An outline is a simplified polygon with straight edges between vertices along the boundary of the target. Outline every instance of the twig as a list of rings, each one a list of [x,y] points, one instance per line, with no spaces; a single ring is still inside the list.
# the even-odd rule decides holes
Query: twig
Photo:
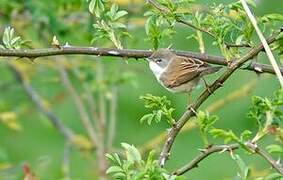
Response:
[[[233,73],[235,71],[239,68],[246,62],[255,56],[263,49],[263,45],[262,44],[258,44],[257,46],[253,48],[244,55],[238,60],[231,63],[231,64],[223,74],[217,79],[214,82],[210,87],[205,89],[195,102],[189,107],[188,108],[177,122],[175,126],[170,129],[168,134],[164,145],[160,154],[159,162],[160,166],[162,166],[163,167],[165,163],[169,156],[169,153],[176,137],[180,131],[190,118],[194,116],[195,115],[194,113],[201,105],[204,102],[209,98],[211,94],[215,92],[218,88],[222,87],[223,84]],[[268,42],[270,43],[274,41],[279,33],[280,32],[277,32],[269,38],[268,37]]]
[[[113,86],[111,91],[110,108],[110,116],[108,128],[108,133],[107,148],[110,149],[113,143],[113,140],[115,136],[116,127],[117,105],[117,93],[118,89],[114,84],[114,88]]]
[[[35,90],[33,88],[24,78],[22,74],[15,66],[10,63],[9,62],[9,67],[13,73],[15,78],[21,85],[23,89],[28,96],[31,100],[37,107],[40,112],[48,118],[48,119],[52,124],[64,137],[67,141],[71,142],[74,135],[74,133],[68,128],[63,124],[61,122],[59,118],[51,111],[44,105],[42,100]]]
[[[207,148],[203,150],[203,151],[187,164],[174,172],[173,173],[174,175],[178,175],[178,176],[183,174],[189,171],[194,168],[198,167],[198,165],[199,163],[210,155],[217,152],[228,151],[234,150],[240,147],[239,146],[238,144],[231,144],[229,145],[215,145]]]
[[[73,46],[69,47],[64,47],[64,46],[59,49],[55,48],[37,49],[22,49],[16,50],[4,49],[0,49],[0,57],[15,57],[35,59],[41,57],[51,56],[64,55],[76,55],[81,54],[85,55],[108,56],[116,57],[135,58],[135,59],[140,58],[144,58],[148,57],[152,54],[151,50],[124,49],[107,48],[85,47],[77,47]],[[225,58],[219,56],[215,56],[206,54],[196,53],[188,51],[175,51],[176,54],[187,57],[199,59],[205,62],[218,65],[227,66],[228,64]],[[250,65],[244,68],[245,70],[256,71],[254,72],[275,74],[272,66],[264,64],[257,63],[258,67],[261,67],[261,71],[258,71],[254,66]],[[281,73],[283,73],[283,69],[281,66],[280,69]]]
[[[249,148],[255,152],[253,153],[255,153],[264,158],[275,170],[281,174],[283,174],[283,168],[282,164],[281,164],[275,160],[267,153],[261,148],[255,144],[254,144],[250,142],[246,142],[245,145]]]
[[[231,144],[229,145],[215,145],[207,148],[203,150],[203,151],[187,164],[174,172],[172,173],[175,175],[181,175],[189,171],[194,168],[198,167],[198,165],[199,163],[210,155],[217,152],[231,151],[239,148],[241,146],[238,144]],[[245,145],[255,153],[264,158],[275,170],[281,174],[283,174],[283,168],[281,164],[277,162],[267,153],[262,149],[260,148],[255,144],[249,143],[251,142],[246,142]]]
[[[107,167],[107,163],[105,157],[106,150],[105,145],[105,135],[106,115],[106,111],[105,96],[103,91],[101,90],[100,89],[98,96],[98,103],[99,109],[98,114],[99,112],[98,123],[98,127],[99,127],[98,131],[99,139],[101,143],[100,147],[97,150],[97,156],[98,160],[99,172],[100,179],[106,179],[106,174],[105,174]],[[97,60],[96,65],[96,81],[98,84],[103,82],[103,66],[101,62]]]
[[[257,22],[255,18],[249,8],[246,2],[246,0],[241,0],[242,5],[249,18],[257,33],[261,42],[262,42],[264,48],[270,62],[281,85],[282,88],[283,86],[283,77],[280,71],[280,69],[275,59],[267,42],[265,38],[262,33],[257,24]]]
[[[71,180],[70,173],[70,151],[71,147],[69,143],[66,143],[64,147],[63,157],[62,164],[62,168],[64,180]]]
[[[68,91],[74,101],[75,104],[80,115],[80,119],[89,136],[91,140],[93,145],[94,145],[99,142],[98,138],[94,129],[93,128],[88,114],[80,97],[73,86],[61,61],[61,60],[58,59],[57,61],[59,73],[60,73],[61,79],[64,85]]]

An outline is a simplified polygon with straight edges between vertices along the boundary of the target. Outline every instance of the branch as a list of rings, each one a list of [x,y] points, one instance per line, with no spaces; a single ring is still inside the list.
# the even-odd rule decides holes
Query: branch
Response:
[[[257,33],[261,42],[262,42],[264,49],[273,68],[275,72],[276,76],[277,76],[282,88],[283,88],[283,77],[280,71],[279,66],[278,66],[276,61],[266,40],[262,33],[257,24],[257,22],[255,18],[249,8],[246,2],[246,0],[240,0],[245,11],[246,11],[247,15],[249,18]]]
[[[92,125],[88,114],[80,97],[78,93],[73,86],[69,78],[67,73],[61,60],[58,59],[57,62],[58,68],[61,78],[62,81],[65,87],[69,93],[74,102],[74,103],[76,106],[80,116],[80,119],[85,129],[91,140],[93,145],[100,142],[99,141],[97,135]]]
[[[263,45],[262,44],[258,44],[257,46],[253,48],[244,55],[239,60],[235,61],[233,61],[227,69],[219,78],[214,81],[212,85],[205,89],[195,102],[193,102],[191,106],[185,111],[181,117],[177,122],[170,130],[167,136],[167,138],[160,155],[159,161],[159,165],[163,167],[165,163],[169,156],[169,153],[176,137],[180,131],[190,118],[194,116],[196,111],[210,96],[212,94],[219,88],[222,87],[224,82],[239,68],[246,62],[251,59],[255,56],[263,49]],[[268,42],[271,43],[276,40],[277,35],[281,32],[277,32],[269,38],[268,37]]]
[[[14,65],[10,64],[9,63],[9,67],[13,74],[15,78],[20,84],[28,96],[31,100],[37,107],[40,112],[48,118],[48,119],[52,124],[64,137],[67,141],[71,142],[74,135],[74,134],[69,128],[65,127],[65,125],[61,123],[60,119],[44,105],[42,100],[35,90],[33,88],[24,78],[22,74]]]
[[[201,153],[194,158],[194,159],[184,166],[172,173],[175,175],[179,175],[178,176],[183,174],[189,171],[194,168],[198,167],[198,165],[199,163],[210,155],[217,152],[229,151],[234,150],[240,147],[239,146],[238,144],[232,144],[230,145],[215,145],[207,148],[201,151]]]
[[[190,27],[191,28],[196,30],[207,34],[215,39],[217,39],[217,35],[201,27],[199,27],[195,25],[190,22],[186,21],[182,19],[178,16],[174,18],[176,19],[175,20],[180,23]],[[148,0],[146,1],[159,11],[163,13],[168,14],[170,13],[168,9],[164,8],[157,3],[156,1],[152,0]],[[238,48],[243,47],[250,48],[252,47],[248,44],[231,44],[224,42],[227,48]]]
[[[199,163],[210,155],[217,152],[231,151],[239,148],[241,146],[238,144],[231,144],[229,145],[215,145],[207,148],[201,151],[202,152],[198,155],[192,160],[187,164],[174,172],[172,173],[175,175],[181,175],[189,171],[194,168],[198,167],[198,165]],[[275,170],[281,174],[283,174],[283,168],[281,164],[276,161],[267,153],[262,149],[257,146],[256,144],[252,144],[251,142],[246,142],[245,145],[255,153],[264,158]]]
[[[104,48],[88,47],[81,47],[69,46],[67,47],[63,46],[59,49],[54,48],[36,49],[17,49],[19,50],[1,49],[0,47],[0,57],[13,57],[26,58],[35,59],[40,57],[44,57],[62,55],[86,55],[107,56],[115,57],[134,58],[136,59],[141,58],[145,58],[149,57],[152,53],[152,50],[123,49]],[[225,58],[219,56],[215,56],[206,54],[196,53],[188,51],[174,51],[178,55],[198,59],[208,63],[225,66],[229,65]],[[265,64],[256,63],[252,63],[243,69],[253,71],[260,73],[266,73],[275,74],[272,66]],[[281,73],[283,73],[283,69],[281,66],[280,69]]]
[[[249,148],[255,152],[253,153],[255,153],[264,158],[275,170],[281,174],[283,174],[283,168],[282,164],[280,164],[279,160],[278,162],[275,160],[266,152],[261,148],[257,146],[257,145],[250,142],[246,142],[245,145]]]

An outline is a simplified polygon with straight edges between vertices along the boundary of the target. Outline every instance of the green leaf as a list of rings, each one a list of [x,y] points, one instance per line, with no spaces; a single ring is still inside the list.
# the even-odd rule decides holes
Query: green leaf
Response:
[[[231,130],[227,131],[220,129],[218,129],[214,128],[216,129],[212,129],[208,132],[215,138],[221,138],[223,139],[225,143],[227,143],[233,140],[239,142],[241,141],[239,139]]]
[[[232,159],[235,160],[240,170],[239,174],[238,174],[242,180],[244,180],[248,179],[248,178],[250,174],[250,169],[240,157],[239,155],[235,154],[233,156],[232,154]]]
[[[143,116],[140,120],[141,124],[142,123],[145,121],[147,121],[148,125],[150,125],[154,117],[154,114],[147,114]]]
[[[263,16],[262,18],[261,16],[261,20],[263,20],[263,22],[274,21],[283,21],[283,15],[282,14],[272,13],[273,14],[268,14]]]
[[[283,148],[281,146],[274,144],[267,146],[266,148],[269,153],[278,153],[282,154],[283,152]]]
[[[94,12],[95,4],[96,0],[91,0],[89,4],[89,12],[93,14],[94,14]]]
[[[126,143],[121,143],[122,146],[126,151],[127,160],[130,161],[131,161],[135,162],[140,163],[142,159],[141,160],[141,155],[137,148],[136,148],[132,145],[130,145]]]
[[[115,173],[121,172],[119,173],[123,172],[123,169],[121,167],[117,166],[112,166],[108,168],[106,172],[106,174]]]
[[[249,139],[247,138],[251,138],[250,137],[252,133],[252,132],[248,130],[244,130],[241,134],[240,137],[241,141],[245,141]]]
[[[115,16],[115,20],[117,20],[122,17],[128,14],[128,12],[124,10],[120,11],[118,11]]]

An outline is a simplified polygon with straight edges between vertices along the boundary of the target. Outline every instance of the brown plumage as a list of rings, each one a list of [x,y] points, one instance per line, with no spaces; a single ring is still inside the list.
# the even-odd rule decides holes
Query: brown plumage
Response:
[[[201,77],[207,74],[210,74],[218,71],[221,67],[213,67],[208,64],[201,61],[200,60],[177,55],[167,49],[160,49],[152,54],[149,58],[152,62],[158,64],[158,66],[164,69],[160,75],[156,75],[157,79],[161,82],[163,86],[172,91],[178,92],[182,92],[184,91],[189,92],[198,84]],[[155,71],[151,68],[153,72]]]

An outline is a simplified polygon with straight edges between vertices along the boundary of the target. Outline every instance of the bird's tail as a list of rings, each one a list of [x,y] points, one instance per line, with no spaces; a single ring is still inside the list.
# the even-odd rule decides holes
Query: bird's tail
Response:
[[[220,66],[212,67],[214,66],[211,66],[207,67],[203,70],[201,74],[204,75],[211,74],[216,72],[220,70],[222,67]]]

